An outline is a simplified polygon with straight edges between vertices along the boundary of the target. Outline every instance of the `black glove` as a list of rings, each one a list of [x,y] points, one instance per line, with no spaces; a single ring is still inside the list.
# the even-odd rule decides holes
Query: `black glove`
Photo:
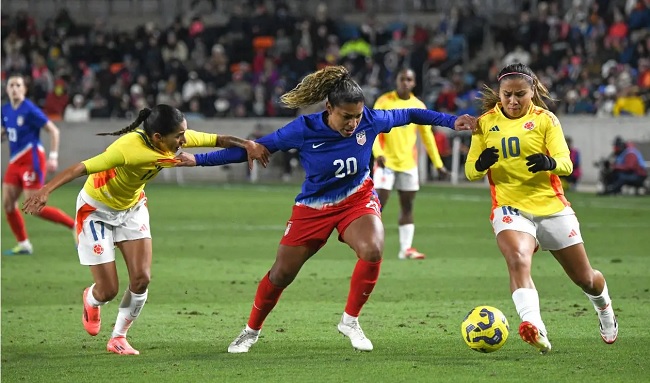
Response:
[[[553,158],[541,153],[537,153],[526,157],[528,169],[531,173],[536,173],[540,171],[549,171],[555,169],[557,165],[555,160]]]
[[[480,172],[487,170],[490,167],[498,161],[499,157],[499,150],[494,147],[490,147],[485,149],[480,155],[478,159],[475,164],[475,169]]]

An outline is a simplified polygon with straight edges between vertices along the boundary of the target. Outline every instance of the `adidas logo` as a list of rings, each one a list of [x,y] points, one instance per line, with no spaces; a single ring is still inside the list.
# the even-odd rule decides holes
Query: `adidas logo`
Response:
[[[497,126],[493,126],[493,127],[488,130],[490,131],[500,131],[499,127]]]
[[[573,229],[572,229],[568,236],[570,238],[571,238],[578,235],[576,231]]]

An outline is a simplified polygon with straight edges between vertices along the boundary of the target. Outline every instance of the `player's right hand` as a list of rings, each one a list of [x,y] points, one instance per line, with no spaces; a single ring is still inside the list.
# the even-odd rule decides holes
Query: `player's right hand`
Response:
[[[385,164],[386,160],[384,156],[380,156],[376,158],[375,159],[376,166],[377,166],[381,168],[385,168]]]
[[[41,189],[24,201],[22,207],[22,211],[26,214],[38,214],[47,203],[49,195],[50,194]]]
[[[185,152],[180,152],[180,153],[176,155],[174,159],[178,161],[175,165],[177,167],[191,167],[196,166],[196,160],[194,154]]]
[[[475,169],[480,172],[484,171],[486,170],[497,162],[499,158],[499,150],[494,147],[489,147],[484,150],[480,155],[478,159],[475,164]]]
[[[477,118],[467,114],[463,114],[465,115],[458,116],[454,124],[454,130],[460,131],[469,130],[473,132],[478,128]]]

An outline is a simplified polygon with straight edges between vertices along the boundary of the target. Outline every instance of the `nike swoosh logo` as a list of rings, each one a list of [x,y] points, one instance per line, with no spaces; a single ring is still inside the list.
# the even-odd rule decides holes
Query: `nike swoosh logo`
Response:
[[[317,148],[325,144],[326,143],[322,143],[318,144],[312,144],[312,148]]]

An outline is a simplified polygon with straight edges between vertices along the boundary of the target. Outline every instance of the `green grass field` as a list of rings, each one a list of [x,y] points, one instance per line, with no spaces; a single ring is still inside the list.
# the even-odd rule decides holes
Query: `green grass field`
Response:
[[[349,279],[356,260],[354,254],[333,236],[323,250],[308,262],[267,320],[260,340],[248,354],[230,355],[225,350],[246,322],[258,281],[270,267],[298,186],[203,186],[181,187],[150,185],[147,190],[154,238],[154,262],[148,303],[129,333],[130,343],[142,353],[134,357],[113,355],[104,351],[120,300],[103,307],[103,329],[97,337],[88,337],[81,324],[81,293],[92,282],[87,267],[80,266],[69,231],[29,216],[25,219],[36,251],[33,256],[2,257],[2,382],[418,382],[650,382],[650,277],[649,241],[650,225],[650,199],[642,197],[601,198],[584,194],[568,195],[578,215],[592,264],[605,274],[619,319],[620,335],[615,345],[607,345],[599,338],[597,317],[589,301],[569,279],[548,252],[536,254],[533,273],[540,295],[543,314],[554,349],[549,355],[540,356],[515,334],[519,321],[511,300],[505,263],[497,249],[489,222],[489,191],[428,186],[417,195],[415,247],[429,255],[425,261],[397,261],[397,198],[385,208],[386,248],[381,277],[371,299],[362,312],[361,325],[376,347],[372,353],[358,353],[335,329],[346,301]],[[503,349],[491,354],[480,354],[467,348],[460,336],[460,322],[472,307],[483,304],[497,306],[509,317],[512,332]],[[56,191],[50,202],[72,214],[79,183]],[[2,249],[14,246],[14,239],[3,219]],[[118,260],[122,290],[128,286],[122,259]]]

